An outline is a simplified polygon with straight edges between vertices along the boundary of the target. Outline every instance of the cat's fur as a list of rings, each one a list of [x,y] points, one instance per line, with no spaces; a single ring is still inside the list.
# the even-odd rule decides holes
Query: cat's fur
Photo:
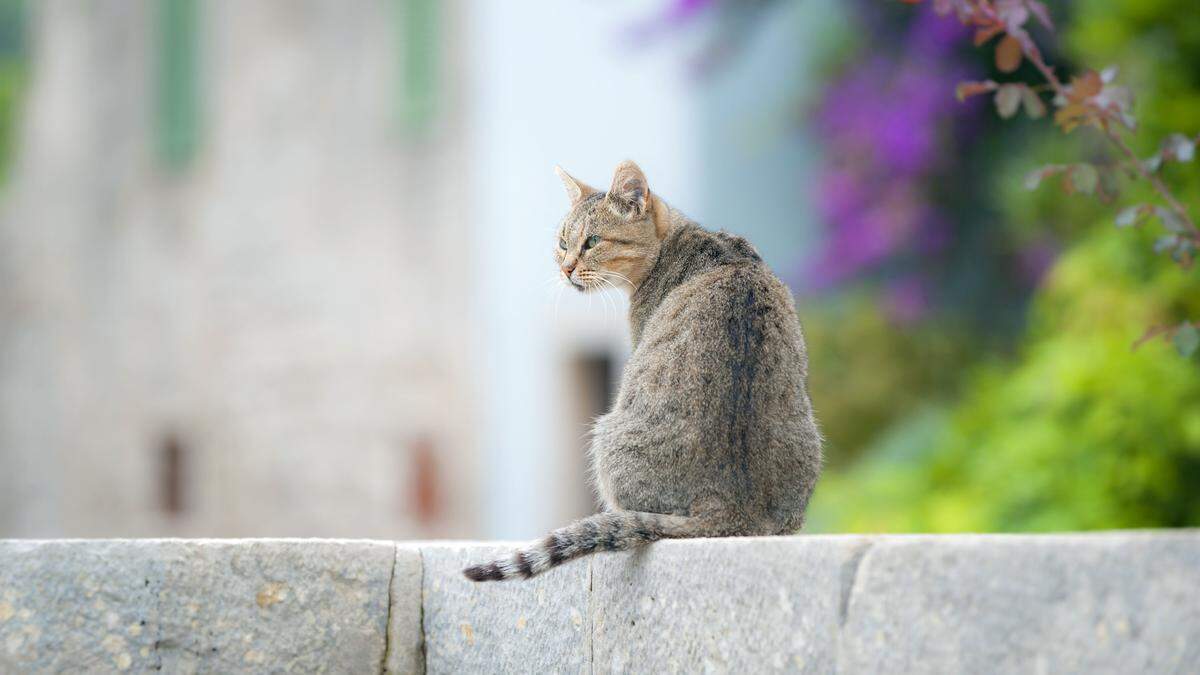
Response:
[[[664,538],[787,534],[798,530],[821,467],[821,439],[806,387],[807,355],[792,296],[745,239],[722,232],[708,232],[651,194],[641,170],[630,161],[618,166],[612,187],[605,194],[582,184],[559,170],[573,204],[558,233],[568,249],[555,252],[565,278],[580,290],[618,281],[631,291],[630,319],[633,347],[613,410],[595,422],[590,449],[595,486],[606,511],[576,522],[507,557],[463,570],[467,577],[479,581],[529,577],[591,552],[622,550]],[[593,248],[584,248],[592,234],[601,238]]]

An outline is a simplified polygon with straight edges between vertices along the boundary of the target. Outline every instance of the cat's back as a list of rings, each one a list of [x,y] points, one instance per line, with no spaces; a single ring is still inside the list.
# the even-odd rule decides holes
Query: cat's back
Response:
[[[597,423],[596,463],[601,493],[612,493],[619,502],[672,511],[672,506],[710,497],[723,504],[735,504],[750,519],[738,527],[741,533],[766,534],[794,531],[802,522],[803,512],[820,467],[821,442],[805,384],[807,356],[791,293],[742,238],[700,231],[712,239],[689,236],[696,245],[668,252],[676,258],[655,273],[683,275],[680,282],[666,288],[656,308],[648,313],[640,339],[628,363],[614,412]]]
[[[696,409],[715,414],[754,417],[806,404],[804,387],[807,365],[802,333],[791,293],[764,263],[751,245],[742,237],[696,229],[664,255],[674,256],[662,272],[683,276],[684,280],[663,293],[661,301],[645,323],[640,341],[630,365],[642,388],[686,396]]]

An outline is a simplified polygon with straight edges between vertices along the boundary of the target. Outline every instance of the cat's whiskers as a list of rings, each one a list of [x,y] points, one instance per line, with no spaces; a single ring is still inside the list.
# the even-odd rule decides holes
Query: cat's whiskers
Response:
[[[553,294],[554,300],[554,310],[553,315],[555,324],[558,321],[560,304],[563,292],[569,284],[561,273],[556,272],[551,276],[543,280],[543,287],[548,292]]]
[[[608,320],[608,311],[611,304],[615,313],[615,305],[612,305],[612,299],[607,296],[607,289],[603,286],[608,282],[596,271],[589,271],[589,280],[594,284],[590,287],[600,292],[601,299],[604,304],[605,311],[604,318]]]
[[[634,288],[634,284],[629,278],[624,275],[614,271],[608,270],[603,270],[599,273],[604,276],[612,275],[628,284],[631,290]],[[613,288],[616,288],[615,284]]]
[[[613,313],[615,318],[619,319],[621,315],[619,303],[620,294],[620,288],[615,285],[602,271],[597,278],[602,283],[602,291],[607,298],[610,289],[616,292],[616,297],[609,298],[612,305]]]
[[[594,270],[583,270],[578,273],[579,279],[585,290],[600,290],[597,283],[603,280]],[[609,300],[605,294],[601,293],[600,296],[602,304],[604,308],[604,316],[607,321],[608,304]],[[590,293],[589,295],[589,312],[591,307]]]
[[[581,274],[581,279],[585,280],[585,290],[589,291],[593,291],[597,290],[596,277],[589,273],[586,277]],[[597,294],[599,296],[605,318],[607,318],[607,312],[608,308],[606,298],[601,294]]]
[[[556,287],[561,288],[565,281],[560,273],[556,273],[543,279],[541,283],[543,288],[548,290]]]
[[[617,292],[619,297],[619,289],[610,281],[602,276],[598,278],[604,286],[600,289],[606,298],[607,296],[610,289]],[[620,318],[620,313],[619,302],[618,298],[609,298],[611,303],[615,318]]]
[[[600,280],[605,285],[601,289],[601,291],[608,300],[612,309],[614,319],[619,319],[620,315],[618,299],[610,296],[609,291],[612,287],[612,283],[602,278]]]

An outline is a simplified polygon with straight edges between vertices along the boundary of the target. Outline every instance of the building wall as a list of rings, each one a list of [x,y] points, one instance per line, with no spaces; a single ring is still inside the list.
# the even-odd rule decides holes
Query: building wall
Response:
[[[748,36],[713,69],[698,90],[698,143],[701,148],[703,197],[695,215],[713,227],[724,228],[750,238],[776,273],[788,282],[799,287],[801,269],[819,236],[819,219],[813,207],[814,171],[820,160],[820,139],[811,138],[803,122],[819,92],[823,59],[835,51],[830,44],[844,35],[846,4],[838,0],[808,0],[804,2],[784,2],[765,8]]]
[[[159,4],[111,2],[36,2],[31,20],[32,77],[0,234],[0,536],[259,535],[399,537],[471,534],[478,529],[473,394],[463,323],[471,304],[461,262],[470,202],[462,187],[465,164],[461,39],[463,19],[458,3],[438,3],[438,116],[417,134],[403,120],[404,20],[416,2],[200,2],[197,7],[199,142],[184,167],[165,162],[156,140],[156,67],[163,48]],[[180,513],[170,513],[164,458],[172,444],[180,448]]]
[[[555,230],[569,204],[553,168],[558,163],[582,180],[606,190],[616,164],[634,158],[648,174],[650,188],[687,213],[698,203],[692,92],[678,41],[637,45],[630,41],[636,24],[660,12],[664,3],[654,0],[613,4],[589,2],[520,3],[474,0],[468,4],[473,75],[470,88],[474,200],[472,261],[487,273],[486,283],[480,284],[476,357],[481,384],[481,453],[486,536],[528,539],[591,510],[585,476],[585,436],[590,418],[602,411],[588,408],[585,385],[578,378],[580,360],[598,356],[609,358],[617,375],[630,347],[625,298],[615,294],[582,296],[557,286],[554,258]]]

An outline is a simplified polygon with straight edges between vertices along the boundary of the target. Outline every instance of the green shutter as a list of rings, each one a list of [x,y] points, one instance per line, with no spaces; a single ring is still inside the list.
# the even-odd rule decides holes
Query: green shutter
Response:
[[[25,90],[27,67],[26,39],[25,34],[27,21],[26,4],[25,0],[0,0],[0,182],[6,179],[17,130],[16,125],[20,101]]]
[[[401,126],[406,134],[414,138],[424,138],[429,135],[437,109],[437,71],[439,63],[438,54],[440,30],[440,6],[438,0],[395,0],[397,4],[398,28],[400,43],[399,55],[401,60],[399,91],[399,115]]]
[[[200,123],[199,100],[198,9],[196,0],[159,0],[158,28],[156,132],[159,156],[168,167],[176,170],[185,168],[195,154],[199,143]]]

